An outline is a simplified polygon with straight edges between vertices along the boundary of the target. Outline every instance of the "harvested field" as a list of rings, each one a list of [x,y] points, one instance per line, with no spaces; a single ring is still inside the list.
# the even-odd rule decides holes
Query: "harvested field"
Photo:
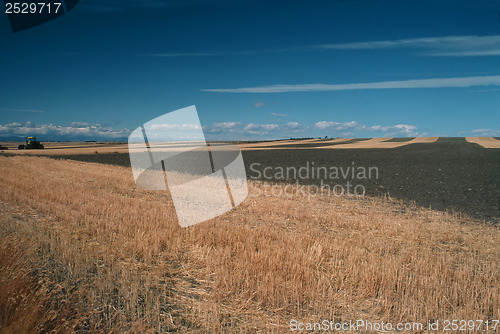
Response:
[[[393,148],[400,147],[411,144],[420,143],[431,143],[436,141],[439,137],[419,137],[408,141],[404,141],[400,140],[396,141],[390,140],[393,138],[373,138],[369,140],[350,143],[340,145],[316,147],[316,148],[331,149],[355,149],[386,148]]]
[[[355,139],[356,138],[337,138],[335,139],[324,139],[316,141],[319,143],[326,144],[334,144],[346,142],[349,142]]]
[[[242,150],[258,148],[273,147],[287,146],[292,145],[297,145],[320,141],[319,139],[307,139],[303,140],[284,140],[276,141],[251,143],[239,144],[239,145]]]
[[[367,138],[337,138],[339,139],[329,140],[316,139],[314,140],[305,140],[290,142],[285,145],[274,145],[266,144],[262,143],[262,146],[240,146],[242,150],[263,150],[268,149],[272,150],[277,149],[307,149],[323,147],[332,147],[336,145],[359,142],[361,141],[370,140]]]
[[[391,138],[385,141],[388,142],[408,142],[416,138],[417,137],[394,137],[396,138]]]
[[[343,144],[339,145],[325,146],[320,147],[322,148],[371,148],[379,143],[383,142],[392,138],[370,138],[372,139],[368,139],[360,141],[356,141]]]
[[[98,153],[102,154],[107,153],[128,153],[128,143],[112,143],[90,142],[42,142],[46,149],[38,150],[17,150],[19,144],[24,144],[21,142],[3,142],[2,145],[8,147],[8,153],[26,155],[57,155],[80,154],[93,154]]]
[[[254,193],[262,186],[257,182],[250,182],[253,195],[235,209],[214,220],[185,229],[178,228],[169,196],[165,193],[140,190],[135,187],[129,168],[117,166],[26,156],[0,156],[0,282],[2,287],[0,297],[0,332],[5,333],[34,332],[220,332],[288,332],[291,318],[304,322],[330,319],[339,322],[354,320],[396,322],[454,319],[498,319],[500,315],[500,262],[500,233],[499,228],[461,216],[405,205],[386,197],[360,199],[330,196],[310,197],[268,197]],[[36,178],[19,177],[19,170]]]
[[[409,139],[403,138],[399,138],[395,140],[391,138],[339,138],[330,140],[316,139],[294,140],[287,140],[239,144],[240,148],[244,150],[283,149],[287,149],[294,148],[299,149],[322,148],[337,148],[341,149],[350,148],[394,148],[409,144],[415,143],[434,142],[438,137],[425,137]],[[14,154],[31,155],[63,155],[123,153],[128,153],[128,143],[70,143],[44,142],[45,149],[41,150],[18,150],[17,147],[22,142],[5,142],[1,144],[8,148],[8,153]],[[189,145],[190,142],[180,142],[163,145],[175,147]]]
[[[366,190],[366,194],[372,196],[384,196],[388,194],[392,197],[410,203],[414,201],[417,205],[439,210],[463,213],[479,219],[500,224],[500,188],[498,175],[500,175],[500,149],[486,149],[477,144],[468,142],[463,138],[433,138],[414,138],[419,141],[434,141],[425,143],[415,143],[405,142],[407,145],[390,149],[347,149],[337,150],[315,149],[260,149],[244,150],[243,152],[248,178],[255,175],[250,169],[250,165],[254,163],[260,164],[260,169],[267,167],[300,167],[313,162],[318,166],[327,166],[348,167],[354,162],[356,166],[377,166],[380,178],[360,181]],[[125,166],[130,167],[130,160],[127,153],[111,153],[107,154],[86,154],[52,155],[50,157]],[[318,184],[321,180],[315,179],[306,180],[302,179],[274,180],[269,181],[277,182],[309,184]],[[323,180],[328,184],[333,185],[340,182],[337,180]]]
[[[332,140],[318,140],[316,139],[297,141],[265,142],[260,143],[244,144],[240,145],[242,150],[263,150],[292,149],[290,148],[299,149],[347,149],[390,148],[394,148],[417,143],[431,143],[436,141],[439,137],[419,137],[417,138],[344,138],[339,138]]]
[[[468,137],[465,139],[469,142],[478,144],[485,148],[500,148],[500,142],[497,138],[489,137]]]

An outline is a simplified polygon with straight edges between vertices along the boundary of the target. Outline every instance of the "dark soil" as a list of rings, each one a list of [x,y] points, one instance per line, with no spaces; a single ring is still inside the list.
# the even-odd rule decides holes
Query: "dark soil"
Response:
[[[386,142],[407,142],[412,140],[416,138],[414,137],[404,137],[402,138],[393,138],[389,140],[384,141]]]
[[[311,148],[315,147],[328,146],[345,144],[349,144],[357,142],[364,141],[368,140],[370,138],[358,138],[354,139],[351,139],[351,140],[334,143],[330,142],[331,143],[321,141],[306,143],[301,143],[282,145],[276,145],[262,146],[259,148]],[[325,140],[325,141],[329,141],[332,139],[327,139],[329,140]]]
[[[87,162],[93,162],[130,167],[130,159],[128,153],[107,153],[103,154],[82,154],[60,155],[43,155],[55,159],[66,159]]]
[[[344,167],[378,167],[378,179],[373,174],[371,179],[352,178],[350,174],[345,180],[341,174],[339,179],[319,177],[304,179],[295,178],[283,179],[274,177],[271,181],[307,184],[318,184],[341,185],[345,188],[347,180],[353,185],[364,185],[367,195],[376,196],[389,195],[409,203],[413,201],[418,205],[439,210],[461,212],[477,218],[500,224],[500,149],[486,149],[477,144],[467,142],[464,138],[440,138],[434,143],[418,143],[392,149],[353,149],[331,150],[320,149],[298,150],[291,148],[275,150],[249,150],[243,152],[248,177],[254,179],[258,176],[255,170],[263,171],[267,167],[272,167],[275,173],[277,167],[292,167],[299,168],[307,165],[317,167]],[[50,157],[111,164],[123,166],[130,166],[129,154],[111,153],[105,154],[52,156]]]
[[[299,167],[314,162],[315,166],[331,166],[344,167],[353,166],[378,167],[379,179],[359,180],[350,178],[337,180],[329,180],[331,184],[344,184],[348,181],[365,186],[367,194],[376,196],[387,194],[394,198],[398,198],[408,202],[415,201],[418,205],[440,210],[463,212],[473,217],[500,223],[500,149],[486,149],[477,144],[466,142],[465,138],[440,138],[434,143],[418,143],[392,149],[354,149],[332,150],[317,149],[305,150],[280,150],[244,151],[244,157],[249,178],[257,175],[248,168],[254,161],[262,164],[261,168],[253,168],[262,170],[267,166],[280,166],[285,167],[292,165]],[[299,180],[300,183],[311,183],[318,184],[322,180]],[[292,179],[288,182],[297,182]]]

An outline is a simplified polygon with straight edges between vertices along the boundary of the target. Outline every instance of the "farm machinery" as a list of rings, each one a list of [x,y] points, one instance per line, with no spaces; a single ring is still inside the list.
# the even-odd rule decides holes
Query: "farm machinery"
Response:
[[[18,149],[44,149],[44,147],[40,142],[36,140],[36,137],[32,136],[34,137],[26,137],[25,140],[26,140],[25,144],[22,144],[18,146]]]

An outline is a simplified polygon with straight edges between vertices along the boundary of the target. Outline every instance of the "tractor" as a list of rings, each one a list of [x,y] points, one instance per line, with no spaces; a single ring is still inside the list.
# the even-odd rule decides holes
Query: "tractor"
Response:
[[[18,149],[44,149],[44,147],[40,142],[36,140],[36,137],[32,136],[34,137],[27,137],[25,138],[26,142],[23,146],[23,144],[18,146]]]

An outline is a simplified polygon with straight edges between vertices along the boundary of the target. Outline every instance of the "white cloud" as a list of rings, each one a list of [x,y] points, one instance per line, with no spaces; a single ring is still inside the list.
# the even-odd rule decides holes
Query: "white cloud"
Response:
[[[281,130],[285,133],[294,133],[292,134],[302,133],[309,129],[309,126],[301,124],[298,122],[288,122],[284,125],[283,125]]]
[[[70,126],[61,126],[50,124],[36,124],[30,121],[28,121],[22,125],[19,123],[13,123],[2,125],[0,123],[0,138],[17,137],[21,138],[28,135],[43,136],[42,140],[107,140],[126,139],[131,131],[128,129],[114,129],[110,127],[99,124],[92,124],[76,122],[71,123]]]
[[[417,132],[417,127],[413,125],[399,124],[398,125],[384,126],[377,125],[369,127],[368,126],[368,130],[379,132],[383,133],[383,136],[385,137],[408,136],[406,137],[415,136],[423,136],[426,134]]]
[[[244,125],[238,122],[215,123],[209,126],[204,126],[204,132],[219,136],[230,135],[235,139],[239,139],[247,135],[258,137],[269,135],[275,138],[280,137],[288,137],[296,135],[298,133],[306,133],[307,130],[312,130],[311,136],[322,135],[334,132],[336,134],[344,136],[365,136],[373,134],[383,136],[415,136],[422,135],[417,132],[417,126],[405,124],[387,125],[378,125],[368,126],[355,121],[345,122],[321,121],[315,123],[313,127],[294,121],[285,123],[273,124],[261,124],[251,123]]]
[[[481,36],[467,35],[461,36],[450,36],[424,37],[407,39],[387,40],[358,42],[335,44],[324,44],[302,47],[295,47],[283,49],[254,50],[238,51],[194,52],[169,52],[144,54],[141,56],[163,58],[233,56],[236,55],[250,55],[264,53],[301,52],[307,51],[311,52],[325,50],[371,50],[394,49],[407,49],[418,50],[417,55],[424,56],[447,57],[493,56],[500,56],[500,35]]]
[[[412,125],[398,124],[399,125],[389,126],[382,126],[378,125],[369,127],[370,130],[387,132],[388,131],[394,131],[394,130],[403,132],[410,133],[417,129],[417,127]]]
[[[202,89],[202,91],[224,93],[272,93],[295,92],[322,91],[362,90],[371,89],[392,89],[415,88],[433,88],[456,87],[491,86],[500,86],[500,74],[493,76],[458,77],[452,78],[439,78],[397,81],[390,81],[366,83],[336,84],[310,84],[284,85],[280,84],[276,85],[255,87],[226,89]]]
[[[241,131],[241,123],[239,122],[221,122],[219,123],[214,123],[211,125],[207,125],[203,126],[203,131],[206,133],[212,134],[229,133],[235,133]]]
[[[37,113],[42,113],[45,111],[33,109],[24,109],[6,108],[0,108],[0,111],[9,112],[20,112]]]
[[[342,123],[338,122],[320,121],[315,124],[315,127],[319,129],[325,129],[341,131],[349,129],[355,129],[360,130],[365,128],[365,126],[358,123],[354,121]]]
[[[92,126],[88,123],[84,122],[71,122],[70,125],[70,127],[75,128],[83,127],[87,127]]]
[[[171,124],[167,123],[163,124],[154,124],[148,127],[155,130],[163,130],[167,131],[178,130],[196,130],[200,128],[200,126],[196,124]]]
[[[368,126],[354,121],[344,122],[321,121],[316,123],[312,127],[295,121],[275,124],[276,123],[259,124],[253,123],[245,124],[234,122],[221,122],[203,126],[204,132],[213,138],[239,140],[246,138],[265,138],[269,139],[293,137],[299,134],[305,134],[310,130],[312,136],[323,135],[333,133],[343,136],[363,136],[374,134],[382,136],[423,136],[417,132],[417,127],[413,125],[402,124],[392,125],[378,125]],[[42,141],[57,140],[126,140],[131,132],[128,128],[116,129],[100,124],[91,124],[83,122],[73,122],[68,126],[62,126],[50,124],[36,124],[32,122],[21,123],[16,122],[7,124],[0,124],[0,138],[20,138],[30,135],[39,136]],[[500,136],[500,130],[478,129],[471,132],[487,136]],[[160,128],[171,131],[188,131],[194,128],[188,126],[188,130],[183,130],[180,124],[180,128],[168,126]]]
[[[268,135],[274,137],[286,137],[298,133],[303,132],[309,128],[308,126],[300,124],[299,122],[294,122],[290,122],[277,124],[272,123],[264,124],[258,124],[254,123],[242,124],[239,122],[234,122],[214,123],[210,125],[203,126],[205,133],[220,138],[230,138],[237,140],[244,138],[249,138],[248,135],[257,138],[262,138],[262,136]]]
[[[275,130],[279,128],[279,125],[275,124],[258,124],[250,123],[243,128],[243,131],[252,134],[265,134],[269,133],[269,131]]]
[[[253,105],[257,108],[258,108],[266,106],[265,103],[260,100],[257,100],[255,104]]]
[[[215,123],[214,122],[213,127],[224,129],[231,129],[239,126],[242,124],[239,122],[223,122],[221,123]]]
[[[320,129],[324,129],[341,124],[338,122],[332,122],[324,121],[320,121],[315,124],[315,128],[316,127]]]
[[[316,48],[322,49],[345,50],[365,50],[409,48],[427,50],[421,55],[434,56],[495,56],[500,55],[500,35],[482,36],[469,36],[451,36],[431,37],[408,39],[390,40],[380,41],[358,42],[339,44],[327,44],[317,45]]]
[[[280,113],[276,113],[272,112],[274,113],[269,113],[273,116],[283,117],[287,117],[289,115]]]
[[[380,134],[384,136],[396,136],[400,135],[409,136],[413,136],[422,135],[417,132],[416,133],[417,127],[413,125],[402,124],[392,125],[380,125],[368,126],[354,121],[341,123],[342,122],[321,121],[314,124],[317,129],[329,131],[334,131],[344,136],[357,134],[362,133],[374,132]]]

